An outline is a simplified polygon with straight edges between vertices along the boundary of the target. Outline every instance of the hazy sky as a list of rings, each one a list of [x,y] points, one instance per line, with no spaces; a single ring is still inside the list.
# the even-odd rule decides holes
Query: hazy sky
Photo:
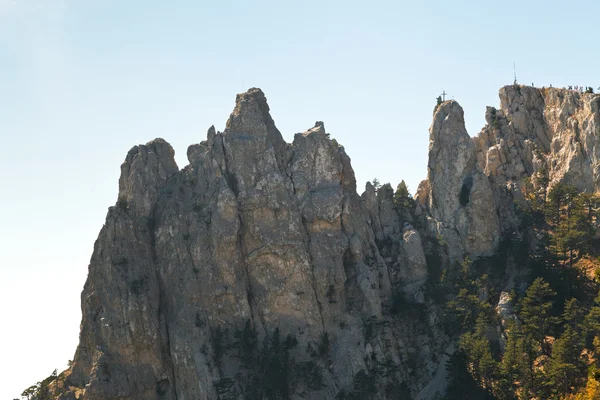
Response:
[[[186,146],[203,140],[210,124],[222,131],[237,93],[254,86],[264,89],[276,124],[288,142],[321,119],[332,136],[344,145],[351,158],[361,191],[374,176],[395,186],[404,178],[412,192],[426,175],[428,132],[435,100],[444,89],[464,107],[468,132],[475,136],[484,123],[485,105],[498,105],[497,90],[512,81],[515,61],[519,81],[531,85],[600,85],[597,30],[600,7],[597,1],[367,1],[275,1],[0,0],[0,167],[2,182],[0,201],[0,358],[0,399],[14,399],[25,388],[48,376],[54,368],[64,369],[77,345],[80,319],[80,296],[93,246],[109,206],[116,200],[120,164],[131,146],[162,136],[174,146],[179,167],[186,166]]]

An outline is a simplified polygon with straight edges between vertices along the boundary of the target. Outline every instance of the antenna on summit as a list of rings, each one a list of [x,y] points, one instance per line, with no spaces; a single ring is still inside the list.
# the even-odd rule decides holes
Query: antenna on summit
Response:
[[[514,78],[514,85],[517,85],[517,81],[516,68],[516,64],[517,63],[513,62]]]

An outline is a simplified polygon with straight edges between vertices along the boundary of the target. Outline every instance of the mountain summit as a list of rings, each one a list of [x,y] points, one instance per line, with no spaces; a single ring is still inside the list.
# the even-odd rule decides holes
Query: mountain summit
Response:
[[[81,296],[82,314],[80,341],[71,367],[51,386],[52,398],[97,400],[152,399],[430,399],[446,390],[447,361],[456,348],[456,337],[446,324],[444,303],[452,296],[438,289],[446,277],[459,274],[466,259],[491,272],[496,293],[480,293],[491,302],[507,301],[499,293],[516,288],[522,272],[515,272],[516,252],[502,243],[530,235],[520,210],[527,207],[527,181],[543,174],[549,186],[560,183],[576,186],[580,191],[596,192],[600,185],[600,96],[560,90],[508,85],[500,90],[501,108],[487,108],[486,125],[475,139],[466,134],[462,107],[453,100],[437,105],[430,130],[428,173],[414,199],[395,192],[389,184],[377,188],[368,182],[364,194],[357,195],[354,173],[343,147],[329,137],[322,122],[295,136],[291,144],[284,141],[271,116],[264,92],[255,88],[237,95],[235,107],[222,133],[209,128],[206,140],[188,147],[189,166],[177,168],[172,147],[162,138],[131,148],[122,164],[117,204],[110,208],[94,247],[86,283]]]

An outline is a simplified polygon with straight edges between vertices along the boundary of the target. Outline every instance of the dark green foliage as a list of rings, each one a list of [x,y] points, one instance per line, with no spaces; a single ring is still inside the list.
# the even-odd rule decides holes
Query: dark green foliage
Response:
[[[298,345],[298,342],[294,335],[289,334],[286,336],[286,340],[284,342],[284,346],[286,350],[290,350],[294,348]]]
[[[530,392],[531,380],[530,366],[532,362],[528,357],[528,348],[526,341],[519,324],[514,321],[508,325],[506,342],[506,346],[501,360],[498,366],[499,377],[498,382],[498,397],[504,399],[513,399],[518,388],[520,387],[526,392]]]
[[[552,348],[552,355],[546,369],[544,371],[544,378],[542,390],[546,398],[548,398],[572,392],[572,389],[582,382],[586,375],[586,366],[580,356],[583,349],[583,341],[580,335],[571,326],[567,326],[560,338],[556,340]]]
[[[562,320],[572,328],[579,330],[579,327],[583,319],[583,311],[578,300],[576,298],[572,298],[565,303]]]
[[[322,389],[325,385],[324,381],[323,370],[320,365],[313,361],[308,361],[300,363],[296,367],[296,373],[299,379],[305,383],[310,390],[317,390]]]
[[[124,198],[119,198],[117,201],[117,207],[125,211],[127,211],[129,206],[127,200]]]
[[[593,348],[593,342],[594,338],[600,336],[600,293],[596,298],[588,313],[585,317],[582,326],[586,347]]]
[[[405,298],[404,293],[399,290],[396,290],[392,295],[392,303],[390,309],[391,314],[396,315],[407,308],[408,308],[408,303]]]
[[[373,336],[375,335],[379,328],[388,325],[389,321],[385,320],[381,320],[374,316],[368,319],[364,322],[365,338],[366,342],[370,341]]]
[[[222,365],[222,361],[225,350],[226,340],[226,332],[223,331],[219,325],[213,332],[212,342],[213,340],[213,357],[216,364],[219,369],[220,369]]]
[[[546,216],[551,220],[554,225],[558,225],[560,221],[562,207],[575,195],[575,190],[562,184],[555,184],[550,190],[548,194],[548,201],[546,204]]]
[[[583,255],[590,251],[593,238],[595,233],[594,222],[597,216],[598,202],[598,197],[585,193],[578,193],[574,187],[557,184],[550,189],[546,206],[546,212],[547,220],[553,230],[551,243],[557,258],[572,267],[574,262]]]
[[[472,293],[466,288],[461,288],[456,298],[448,303],[448,311],[453,314],[453,321],[459,322],[458,328],[462,328],[463,331],[467,331],[474,327],[479,317],[489,319],[491,318],[492,308],[490,304],[480,299],[477,294]]]
[[[402,382],[401,384],[390,383],[386,385],[385,390],[385,398],[387,399],[410,400],[412,400],[412,396],[410,391],[406,383]]]
[[[138,295],[141,294],[146,285],[144,277],[140,279],[138,279],[128,282],[128,287],[132,294]]]
[[[257,333],[251,321],[247,320],[243,329],[233,333],[233,340],[230,344],[224,333],[219,334],[220,330],[215,329],[215,338],[223,337],[217,343],[222,342],[217,346],[224,353],[230,351],[240,359],[243,369],[233,377],[223,377],[217,384],[216,388],[219,393],[220,399],[239,398],[240,392],[246,399],[265,400],[279,400],[290,399],[299,387],[312,391],[322,389],[325,381],[322,366],[316,360],[297,362],[291,354],[298,344],[297,338],[289,334],[283,339],[278,327],[260,343],[257,338]],[[328,351],[330,340],[329,336],[324,335],[321,344]],[[215,355],[219,352],[215,349]]]
[[[38,391],[38,386],[36,385],[32,385],[26,389],[21,393],[21,397],[25,397],[28,400],[32,399],[36,394]]]
[[[324,357],[325,356],[329,353],[330,344],[329,335],[327,332],[324,332],[321,337],[321,340],[319,344],[319,352],[320,356]]]
[[[409,400],[412,398],[410,392],[406,383],[399,381],[397,374],[401,368],[391,359],[387,358],[381,362],[377,361],[373,367],[369,371],[361,370],[354,376],[353,381],[352,390],[348,392],[342,390],[337,394],[336,399],[350,399],[357,400],[379,398],[384,393],[386,399],[396,399]],[[378,392],[377,387],[381,384],[380,379],[385,378],[387,382],[382,392]]]
[[[57,374],[57,369],[55,369],[50,376],[39,382],[35,385],[33,385],[26,389],[22,392],[21,396],[26,398],[28,400],[34,399],[39,400],[51,400],[54,398],[53,394],[50,389],[50,384],[56,381],[57,382],[62,378],[62,374],[60,375]],[[59,389],[56,386],[55,389]]]
[[[353,383],[353,388],[352,392],[347,395],[344,399],[359,400],[365,400],[372,399],[377,392],[377,389],[375,383],[376,380],[374,376],[364,371],[365,370],[361,370],[354,376]]]
[[[597,284],[575,267],[575,263],[584,256],[596,258],[599,252],[594,237],[600,200],[595,196],[579,192],[574,188],[558,184],[547,190],[549,180],[546,171],[541,171],[524,183],[525,197],[529,206],[516,210],[523,222],[519,231],[502,241],[497,256],[472,262],[466,260],[460,265],[444,270],[435,289],[446,290],[446,296],[453,295],[452,300],[446,303],[445,325],[447,333],[460,337],[458,350],[452,357],[448,366],[451,373],[447,399],[475,398],[520,399],[562,399],[585,388],[587,378],[595,373],[594,364],[587,368],[585,352],[595,359],[600,358],[594,343],[600,343],[600,298]],[[496,288],[502,288],[507,260],[528,267],[532,274],[526,291],[516,289],[510,299],[517,314],[513,320],[504,321],[504,347],[489,338],[497,326],[493,307],[497,302]],[[529,238],[534,236],[536,247],[532,249]],[[516,282],[514,287],[519,288],[521,283]]]
[[[406,198],[411,197],[407,186],[404,180],[402,180],[398,185],[395,194],[396,197],[401,198]]]
[[[160,193],[164,195],[169,196],[173,195],[174,191],[174,188],[171,186],[165,186],[167,187],[163,187],[160,191]]]
[[[290,374],[291,376],[289,352],[282,344],[281,341],[279,328],[275,328],[269,346],[267,341],[265,341],[265,346],[263,349],[261,365],[264,367],[262,371],[264,380],[262,388],[266,399],[286,399],[290,398]]]
[[[472,377],[483,388],[491,388],[496,372],[497,364],[492,355],[489,340],[483,334],[483,332],[471,332],[463,334],[460,338],[459,346],[466,357]]]
[[[444,400],[489,400],[493,399],[490,393],[479,386],[472,376],[467,368],[467,356],[463,351],[459,350],[452,355],[448,361],[446,367],[449,373],[448,378],[448,386]]]
[[[526,335],[534,340],[544,349],[544,338],[558,322],[557,318],[552,316],[551,313],[553,306],[552,297],[556,294],[542,278],[537,278],[527,290],[526,294],[520,304],[520,317],[523,322],[523,330]]]
[[[371,182],[373,186],[376,190],[380,188],[381,186],[381,184],[378,178],[375,177],[372,181],[373,182]]]
[[[258,340],[257,339],[257,333],[252,325],[250,320],[247,320],[243,330],[234,334],[235,339],[237,339],[235,346],[238,350],[238,356],[242,362],[242,365],[246,367],[250,367],[255,359],[257,347]]]
[[[239,393],[234,380],[230,378],[223,378],[215,383],[215,388],[220,400],[233,400],[238,398]]]
[[[413,201],[412,197],[404,180],[402,180],[398,185],[393,197],[394,203],[397,207],[407,207],[412,205]]]

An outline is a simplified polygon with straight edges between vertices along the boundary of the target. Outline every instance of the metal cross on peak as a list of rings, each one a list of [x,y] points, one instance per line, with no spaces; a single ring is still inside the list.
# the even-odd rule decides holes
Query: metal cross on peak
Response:
[[[448,93],[445,92],[445,89],[442,94],[442,101],[445,101],[445,97]]]

